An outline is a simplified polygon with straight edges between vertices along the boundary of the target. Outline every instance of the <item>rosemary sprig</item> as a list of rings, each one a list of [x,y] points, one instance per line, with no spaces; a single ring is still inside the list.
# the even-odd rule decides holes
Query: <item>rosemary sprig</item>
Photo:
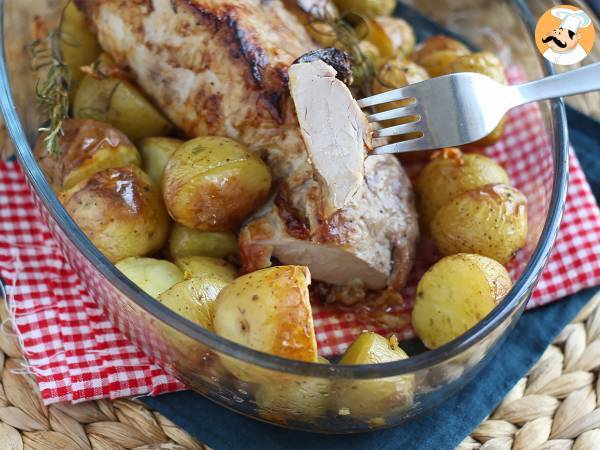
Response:
[[[36,87],[36,97],[43,114],[47,117],[47,125],[39,127],[38,131],[48,133],[44,139],[44,144],[48,153],[55,155],[59,152],[59,138],[63,133],[63,121],[69,117],[69,93],[71,81],[68,66],[63,62],[60,47],[60,31],[51,31],[46,38],[34,41],[31,46],[31,57],[32,69],[37,72],[45,71],[42,81],[38,80]]]

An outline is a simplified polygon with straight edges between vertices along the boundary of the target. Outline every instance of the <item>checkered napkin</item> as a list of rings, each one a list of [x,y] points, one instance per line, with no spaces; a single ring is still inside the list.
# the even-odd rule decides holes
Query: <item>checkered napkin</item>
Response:
[[[184,385],[163,370],[135,347],[107,319],[104,313],[87,293],[84,285],[63,257],[51,235],[39,216],[24,176],[15,162],[0,162],[0,275],[6,284],[11,317],[27,360],[26,369],[36,375],[45,404],[63,401],[78,401],[140,395],[151,395],[183,389]],[[551,258],[528,307],[545,304],[589,286],[600,284],[600,212],[575,156],[570,156],[570,186],[562,227]],[[539,231],[547,212],[539,209],[550,192],[552,173],[551,161],[546,156],[549,143],[544,131],[540,112],[536,105],[529,105],[512,111],[508,118],[503,140],[485,151],[505,166],[515,185],[524,191],[530,202],[530,224],[533,233]],[[340,354],[360,331],[371,328],[384,333],[394,332],[406,339],[412,336],[409,320],[416,283],[421,274],[432,263],[431,259],[423,258],[417,262],[412,278],[403,294],[404,302],[386,310],[388,320],[375,324],[364,320],[365,315],[359,312],[316,304],[313,310],[320,353],[324,355]],[[509,269],[516,278],[531,254],[524,250]],[[513,83],[523,79],[519,71],[509,71],[508,76]],[[547,188],[540,190],[540,179]],[[530,180],[538,180],[534,189]]]

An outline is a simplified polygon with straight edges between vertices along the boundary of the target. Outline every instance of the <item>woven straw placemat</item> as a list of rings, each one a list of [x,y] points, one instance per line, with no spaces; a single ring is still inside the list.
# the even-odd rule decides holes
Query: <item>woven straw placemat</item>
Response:
[[[600,295],[599,292],[562,332],[526,377],[522,378],[507,395],[498,407],[458,448],[462,450],[477,449],[598,450],[600,446]],[[4,304],[0,308],[0,317],[4,324],[0,337],[0,449],[37,449],[41,450],[76,449],[208,449],[166,418],[137,401],[125,399],[112,401],[104,400],[76,404],[57,404],[46,407],[41,403],[34,379],[24,371],[18,342],[12,330]]]

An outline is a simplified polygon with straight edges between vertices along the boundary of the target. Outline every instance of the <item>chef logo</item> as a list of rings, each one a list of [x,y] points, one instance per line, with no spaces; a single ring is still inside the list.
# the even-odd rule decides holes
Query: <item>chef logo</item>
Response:
[[[555,64],[564,65],[576,64],[584,59],[591,50],[594,43],[595,33],[591,19],[582,9],[568,5],[563,5],[547,10],[540,18],[536,26],[535,37],[537,48],[547,60]]]

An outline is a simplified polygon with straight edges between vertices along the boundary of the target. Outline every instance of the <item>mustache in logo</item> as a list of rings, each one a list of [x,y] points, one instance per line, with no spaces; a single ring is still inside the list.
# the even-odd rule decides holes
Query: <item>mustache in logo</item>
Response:
[[[547,37],[542,39],[542,42],[545,43],[552,41],[559,47],[562,48],[564,48],[568,45],[557,38],[554,36],[547,36]]]

